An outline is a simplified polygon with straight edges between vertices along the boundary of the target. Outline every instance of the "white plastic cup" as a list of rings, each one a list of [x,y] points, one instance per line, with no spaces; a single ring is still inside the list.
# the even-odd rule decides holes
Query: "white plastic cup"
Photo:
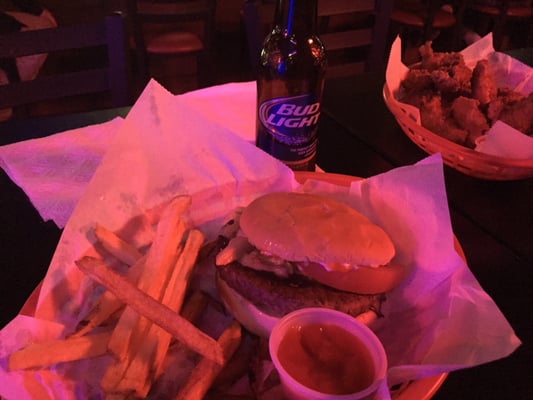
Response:
[[[272,331],[269,340],[269,352],[274,365],[278,372],[283,390],[287,398],[295,400],[356,400],[381,398],[384,389],[388,391],[386,384],[387,360],[384,348],[377,336],[365,325],[349,315],[338,311],[322,308],[306,308],[292,312],[281,318]],[[303,326],[316,323],[336,325],[355,336],[367,349],[374,367],[374,374],[371,385],[355,393],[339,394],[323,393],[310,388],[302,384],[288,373],[280,361],[278,354],[279,346],[288,330],[294,327]]]

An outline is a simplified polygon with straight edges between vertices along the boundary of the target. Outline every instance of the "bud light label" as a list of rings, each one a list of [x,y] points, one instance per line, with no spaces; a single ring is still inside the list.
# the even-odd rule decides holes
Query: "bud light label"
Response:
[[[298,96],[270,99],[259,105],[258,111],[256,145],[295,170],[314,170],[317,147],[317,131],[320,112],[320,104],[314,96],[308,94]]]
[[[299,146],[308,144],[315,139],[317,126],[320,113],[320,103],[315,101],[310,94],[292,97],[276,98],[266,101],[259,106],[259,119],[266,130],[279,142],[292,146]]]

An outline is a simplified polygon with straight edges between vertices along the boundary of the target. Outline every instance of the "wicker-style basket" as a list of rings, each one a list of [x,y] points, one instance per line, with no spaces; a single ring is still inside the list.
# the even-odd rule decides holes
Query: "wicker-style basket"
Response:
[[[406,135],[423,150],[429,154],[441,153],[445,164],[467,175],[486,180],[513,180],[524,179],[533,177],[533,160],[512,159],[485,154],[452,142],[430,131],[417,123],[393,96],[386,83],[383,92],[385,103]]]

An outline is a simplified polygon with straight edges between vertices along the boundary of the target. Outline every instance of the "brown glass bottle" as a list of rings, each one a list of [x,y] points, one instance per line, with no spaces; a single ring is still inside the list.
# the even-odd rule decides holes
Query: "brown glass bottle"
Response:
[[[324,47],[316,32],[317,18],[317,0],[277,0],[273,30],[266,37],[261,51],[257,82],[257,104],[256,145],[276,158],[282,161],[294,170],[314,170],[318,137],[317,133],[327,60]]]

